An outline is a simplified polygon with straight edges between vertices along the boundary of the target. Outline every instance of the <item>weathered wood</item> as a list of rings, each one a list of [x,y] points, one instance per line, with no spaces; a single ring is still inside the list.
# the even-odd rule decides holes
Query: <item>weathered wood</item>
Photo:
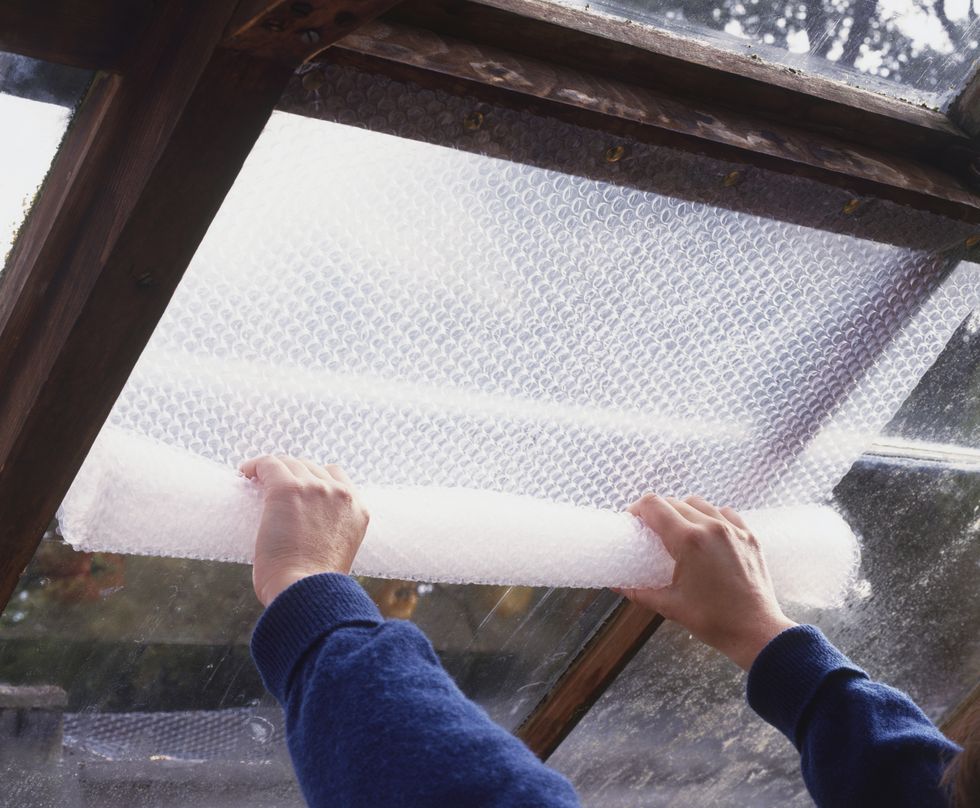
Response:
[[[949,112],[950,120],[975,139],[980,138],[980,68],[978,68],[972,77],[964,86],[950,107]],[[980,160],[973,162],[972,170],[980,177]]]
[[[767,85],[781,87],[855,107],[866,107],[903,120],[916,120],[923,126],[942,125],[942,116],[931,110],[891,99],[884,95],[862,89],[785,65],[767,61],[759,55],[741,54],[640,21],[614,16],[595,8],[579,8],[546,0],[479,0],[480,4],[505,12],[632,46],[689,64],[699,64],[724,73],[757,80]]]
[[[236,0],[169,2],[139,45],[139,54],[124,76],[101,75],[84,102],[12,252],[0,284],[0,552],[0,606],[6,602],[172,294],[182,274],[292,73],[288,67],[217,47]]]
[[[555,685],[515,732],[541,760],[547,760],[618,675],[663,622],[662,617],[624,599],[588,642]]]
[[[392,23],[376,21],[338,42],[337,48],[469,82],[486,85],[584,111],[591,115],[579,122],[594,127],[617,120],[638,125],[628,133],[642,138],[643,128],[665,130],[687,141],[687,148],[699,149],[704,140],[735,149],[746,159],[753,154],[770,158],[770,165],[805,165],[818,173],[861,182],[853,188],[971,221],[980,221],[980,198],[959,179],[936,168],[853,143],[775,123],[719,107],[682,101],[656,91],[501,50],[485,47]],[[624,128],[604,127],[625,134]]]
[[[956,743],[962,745],[972,732],[980,732],[980,689],[980,682],[978,682],[962,701],[952,709],[940,724],[940,730]]]
[[[342,37],[394,6],[399,0],[310,0],[304,3],[293,0],[247,0],[240,8],[228,26],[223,46],[247,52],[253,56],[293,66],[301,64],[314,56]]]
[[[153,0],[20,0],[3,0],[0,4],[0,51],[16,53],[45,61],[89,69],[117,71],[149,22],[156,14]]]
[[[720,103],[731,109],[902,154],[955,170],[961,148],[974,149],[967,138],[944,114],[746,55],[741,55],[647,26],[541,0],[484,0],[478,3],[465,0],[407,0],[382,19],[530,57],[686,99]]]

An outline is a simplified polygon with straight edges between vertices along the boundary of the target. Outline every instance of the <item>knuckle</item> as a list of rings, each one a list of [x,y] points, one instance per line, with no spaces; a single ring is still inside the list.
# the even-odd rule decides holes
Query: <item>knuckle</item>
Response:
[[[354,498],[352,492],[344,486],[337,485],[331,488],[331,492],[333,496],[337,501],[348,504],[352,503]]]
[[[713,521],[704,527],[710,537],[714,539],[723,539],[729,537],[730,533],[728,527],[723,522],[717,521]]]

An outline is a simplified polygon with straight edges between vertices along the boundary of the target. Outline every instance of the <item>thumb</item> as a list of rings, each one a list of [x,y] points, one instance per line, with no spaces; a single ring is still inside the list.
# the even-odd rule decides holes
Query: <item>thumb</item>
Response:
[[[613,590],[625,597],[634,603],[669,618],[674,611],[673,607],[677,592],[671,584],[657,589],[637,589],[631,588],[623,589],[617,588]]]

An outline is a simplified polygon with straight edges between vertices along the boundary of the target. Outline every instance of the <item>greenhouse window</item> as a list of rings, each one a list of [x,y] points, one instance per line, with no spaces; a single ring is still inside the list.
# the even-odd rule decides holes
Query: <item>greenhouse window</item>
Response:
[[[87,3],[81,17],[44,18],[29,1],[0,4],[0,48],[86,67],[73,72],[18,56],[0,58],[0,112],[16,146],[0,153],[0,249],[16,238],[0,289],[0,712],[0,770],[20,806],[300,805],[278,709],[264,692],[246,645],[259,611],[242,558],[188,525],[145,458],[127,491],[156,535],[94,518],[84,544],[54,512],[81,464],[104,513],[123,514],[124,491],[92,463],[119,434],[206,465],[239,484],[234,465],[246,455],[279,450],[342,463],[360,484],[473,490],[610,514],[645,490],[702,494],[749,509],[808,503],[843,514],[860,536],[864,561],[841,609],[794,608],[793,615],[814,620],[871,672],[909,690],[937,722],[976,695],[976,500],[977,496],[976,307],[980,299],[978,153],[962,94],[977,56],[975,9],[947,0],[914,11],[898,4],[664,7],[529,0],[374,2],[353,20],[329,4],[146,3],[129,15],[116,0]],[[648,613],[639,620],[609,590],[570,588],[563,574],[576,559],[555,552],[541,565],[546,586],[488,585],[405,574],[359,580],[386,616],[417,622],[462,690],[529,745],[573,778],[586,804],[806,804],[793,757],[743,709],[740,679],[684,634]],[[183,523],[186,559],[156,539]],[[54,169],[26,223],[22,217],[55,153]],[[582,700],[566,699],[569,679],[592,681]],[[625,644],[602,646],[613,626],[627,626]],[[551,722],[551,747],[527,730]],[[801,552],[790,561],[812,578],[815,567]],[[459,534],[479,551],[479,524]],[[95,76],[68,130],[68,112]],[[33,116],[26,144],[15,122]],[[643,651],[595,704],[639,647]]]
[[[971,0],[941,0],[920,4],[878,0],[848,0],[842,3],[819,0],[784,2],[777,0],[751,0],[747,2],[686,0],[679,3],[639,0],[556,0],[555,5],[583,13],[583,28],[588,15],[659,29],[674,37],[676,42],[700,43],[756,60],[778,64],[800,73],[823,77],[945,111],[973,75],[979,53],[980,18]],[[491,4],[541,14],[549,3],[498,2]],[[688,46],[693,56],[698,47]]]

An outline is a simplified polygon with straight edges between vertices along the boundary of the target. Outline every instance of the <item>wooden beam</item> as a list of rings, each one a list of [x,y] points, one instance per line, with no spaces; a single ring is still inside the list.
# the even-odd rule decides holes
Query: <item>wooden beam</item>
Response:
[[[149,21],[156,16],[158,3],[147,0],[12,0],[3,0],[0,4],[0,50],[54,63],[87,69],[119,71],[133,45],[139,41]]]
[[[616,19],[592,9],[584,10],[543,0],[407,0],[382,19],[479,45],[519,54],[589,74],[651,89],[688,101],[715,104],[805,130],[907,156],[954,171],[962,164],[962,150],[978,153],[974,143],[942,113],[751,56],[737,54],[643,24]]]
[[[980,139],[980,66],[978,66],[971,79],[967,81],[950,107],[949,114],[950,119],[975,140]],[[980,160],[974,162],[971,169],[980,178]]]
[[[139,55],[124,77],[101,74],[75,118],[39,197],[15,245],[0,283],[0,526],[0,606],[4,605],[159,319],[185,269],[292,73],[288,67],[217,48],[236,0],[169,2],[139,45]]]
[[[963,745],[972,732],[980,731],[980,727],[977,723],[980,719],[980,680],[962,701],[952,709],[940,724],[940,729],[945,735],[958,744]]]
[[[895,123],[909,122],[919,127],[954,129],[940,112],[893,98],[884,93],[854,87],[841,80],[832,79],[787,65],[769,61],[761,54],[739,53],[640,21],[612,15],[597,8],[582,8],[546,0],[477,0],[489,12],[496,11],[605,40],[631,46],[663,58],[658,67],[670,69],[667,59],[683,65],[699,65],[709,69],[716,79],[724,75],[748,79],[768,87],[781,88],[803,96],[827,101],[834,105],[866,110],[890,119]],[[690,84],[692,78],[671,70],[666,79]],[[438,5],[459,6],[458,0],[435,0]],[[738,90],[738,83],[726,83],[720,91]],[[482,25],[486,28],[494,15],[486,13]],[[581,50],[568,55],[579,59]]]
[[[733,111],[718,105],[691,103],[660,92],[502,50],[454,39],[399,24],[377,21],[338,42],[337,49],[478,85],[488,85],[509,93],[530,96],[552,105],[570,107],[583,113],[576,122],[644,139],[643,130],[662,130],[679,137],[690,149],[701,150],[705,141],[738,151],[744,161],[753,162],[753,155],[764,158],[764,165],[795,173],[797,165],[812,169],[810,175],[868,193],[973,222],[980,222],[980,196],[958,178],[932,166],[856,144]],[[618,120],[632,126],[608,126]]]
[[[293,66],[300,65],[339,39],[394,6],[399,0],[310,0],[306,2],[291,0],[245,0],[241,5],[227,28],[223,46],[233,49],[247,52],[253,56]]]
[[[623,599],[585,645],[571,665],[518,729],[516,733],[540,759],[547,760],[629,662],[663,622],[662,617]]]

